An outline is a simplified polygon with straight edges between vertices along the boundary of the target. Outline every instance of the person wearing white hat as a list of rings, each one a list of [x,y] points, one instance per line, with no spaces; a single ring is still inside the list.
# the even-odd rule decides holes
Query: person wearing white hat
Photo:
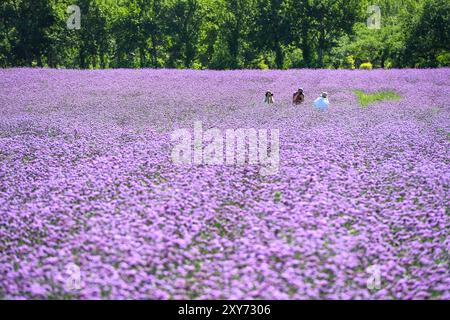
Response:
[[[265,95],[264,103],[271,104],[275,103],[274,102],[273,93],[269,90],[268,90]]]
[[[325,110],[327,109],[329,105],[328,94],[327,92],[322,92],[321,96],[314,101],[314,105],[317,109],[321,110]]]

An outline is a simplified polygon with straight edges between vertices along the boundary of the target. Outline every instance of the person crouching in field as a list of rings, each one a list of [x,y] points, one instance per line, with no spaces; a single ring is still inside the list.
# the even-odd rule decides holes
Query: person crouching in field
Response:
[[[323,92],[321,96],[314,101],[314,105],[317,109],[321,110],[325,110],[327,109],[329,105],[328,94],[325,92]]]
[[[264,103],[269,104],[273,104],[274,102],[274,96],[272,92],[271,91],[267,91],[265,95]]]
[[[293,104],[298,105],[304,102],[305,98],[303,90],[303,88],[299,88],[297,92],[294,93],[293,98]]]

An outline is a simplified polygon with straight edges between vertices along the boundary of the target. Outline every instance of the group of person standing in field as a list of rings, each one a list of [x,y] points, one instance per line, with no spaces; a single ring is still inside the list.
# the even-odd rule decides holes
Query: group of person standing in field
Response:
[[[329,105],[328,94],[327,92],[322,92],[321,96],[317,98],[314,102],[314,105],[317,109],[321,110],[325,110],[327,109]],[[293,103],[294,105],[298,105],[302,104],[305,100],[305,96],[303,88],[299,88],[293,95]],[[274,98],[274,94],[269,90],[268,90],[265,95],[264,103],[268,104],[272,104],[275,102]]]

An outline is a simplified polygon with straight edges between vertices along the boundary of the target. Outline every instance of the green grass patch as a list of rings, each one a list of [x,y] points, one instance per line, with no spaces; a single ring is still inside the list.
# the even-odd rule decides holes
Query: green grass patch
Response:
[[[282,193],[278,191],[274,193],[274,202],[278,202],[277,203],[281,201],[282,197]]]
[[[375,93],[366,93],[360,90],[354,90],[353,92],[355,93],[361,106],[366,107],[370,104],[381,101],[390,100],[397,100],[401,99],[401,96],[395,92],[390,90],[374,92]]]

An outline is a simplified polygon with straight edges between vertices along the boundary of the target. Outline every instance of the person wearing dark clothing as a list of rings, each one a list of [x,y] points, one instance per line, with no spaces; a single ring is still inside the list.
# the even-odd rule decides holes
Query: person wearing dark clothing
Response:
[[[304,102],[305,98],[304,93],[302,88],[299,88],[297,92],[294,93],[293,98],[293,103],[296,105],[298,105]]]

